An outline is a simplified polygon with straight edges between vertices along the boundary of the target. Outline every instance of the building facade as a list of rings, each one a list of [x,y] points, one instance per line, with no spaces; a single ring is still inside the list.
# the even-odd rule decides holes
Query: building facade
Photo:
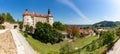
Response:
[[[51,25],[53,24],[53,17],[50,12],[50,9],[48,9],[48,14],[44,15],[45,14],[38,14],[33,12],[33,13],[28,11],[27,8],[23,15],[23,30],[25,30],[25,27],[26,25],[33,26],[34,29],[35,27],[37,22],[47,23]]]

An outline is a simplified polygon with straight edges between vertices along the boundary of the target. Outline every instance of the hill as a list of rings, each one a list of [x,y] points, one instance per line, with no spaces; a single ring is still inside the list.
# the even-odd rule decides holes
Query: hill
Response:
[[[111,21],[103,21],[96,23],[91,26],[98,27],[116,27],[120,22],[118,21],[115,22]]]

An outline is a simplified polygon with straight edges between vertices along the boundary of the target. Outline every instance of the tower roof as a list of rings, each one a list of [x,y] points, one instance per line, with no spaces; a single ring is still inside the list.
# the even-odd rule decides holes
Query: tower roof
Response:
[[[48,16],[51,16],[50,9],[48,9]]]

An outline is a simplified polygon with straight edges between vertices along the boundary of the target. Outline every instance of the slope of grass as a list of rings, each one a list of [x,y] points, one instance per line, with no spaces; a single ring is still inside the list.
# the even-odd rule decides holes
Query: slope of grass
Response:
[[[34,39],[30,36],[29,35],[26,39],[33,48],[35,50],[41,53],[42,54],[47,54],[49,52],[57,52],[54,54],[58,53],[61,46],[66,44],[67,41],[64,41],[60,43],[52,45],[50,43],[46,44]]]
[[[82,38],[81,40],[81,38],[76,40],[75,42],[72,42],[74,47],[83,47],[87,45],[92,42],[92,41],[97,39],[99,37],[95,36],[93,36],[86,38]]]
[[[26,39],[32,47],[33,49],[42,54],[49,54],[47,53],[55,54],[59,54],[59,49],[63,46],[68,42],[67,40],[61,41],[63,42],[57,43],[52,45],[49,43],[46,44],[39,41],[35,39],[28,35],[28,37],[25,37]],[[92,41],[97,39],[97,37],[96,36],[92,36],[87,38],[78,39],[74,42],[72,42],[72,43],[74,47],[79,47],[77,48],[82,47],[92,42]],[[22,33],[23,35],[23,32]]]
[[[107,50],[112,47],[119,38],[118,36],[115,36],[115,39],[112,41],[113,43],[111,46],[105,45],[91,52],[88,51],[87,52],[85,48],[81,50],[81,52],[79,53],[84,54],[102,54],[106,53]]]
[[[113,41],[113,45],[108,47],[107,46],[107,45],[104,46],[98,49],[93,52],[95,54],[102,54],[103,53],[113,46],[119,38],[118,36],[115,36],[115,39]]]

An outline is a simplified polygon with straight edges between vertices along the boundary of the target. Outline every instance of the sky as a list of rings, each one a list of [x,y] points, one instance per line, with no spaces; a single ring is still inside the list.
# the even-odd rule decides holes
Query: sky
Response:
[[[48,8],[50,8],[51,12],[52,16],[53,14],[54,21],[59,21],[63,23],[64,24],[93,24],[97,22],[103,21],[107,20],[105,21],[120,21],[120,0],[0,0],[0,13],[4,12],[5,13],[9,12],[13,16],[15,20],[21,20],[22,22],[23,17],[24,16],[22,16],[25,11],[25,9],[28,9],[28,11],[42,14],[47,14]]]

